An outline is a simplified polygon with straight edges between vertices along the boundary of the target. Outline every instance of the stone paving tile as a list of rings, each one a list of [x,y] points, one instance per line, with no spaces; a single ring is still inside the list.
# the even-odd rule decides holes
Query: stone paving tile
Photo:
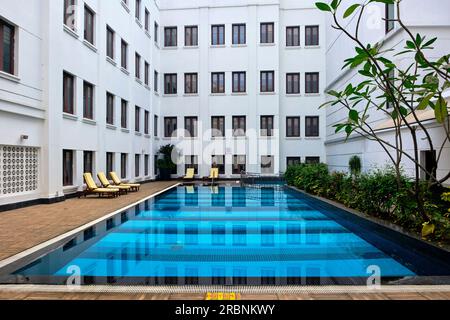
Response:
[[[0,212],[0,260],[2,260],[46,241],[64,233],[74,229],[151,195],[168,187],[177,183],[169,180],[168,182],[154,182],[141,185],[140,192],[123,195],[115,199],[103,198],[99,198],[95,195],[80,199],[76,198],[67,200],[59,203],[47,205],[38,205],[4,212]]]
[[[395,293],[390,292],[384,294],[391,300],[427,300],[427,298],[419,293],[409,292],[393,292]]]
[[[389,299],[385,294],[381,293],[349,293],[350,298],[353,300],[385,300]]]

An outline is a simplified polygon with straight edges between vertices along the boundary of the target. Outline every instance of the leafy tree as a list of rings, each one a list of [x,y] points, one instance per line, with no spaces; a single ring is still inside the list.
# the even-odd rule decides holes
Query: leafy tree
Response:
[[[352,4],[343,8],[342,0],[334,0],[328,3],[316,2],[317,8],[331,15],[334,28],[350,39],[355,45],[355,55],[346,59],[343,68],[355,69],[363,78],[361,82],[347,85],[341,92],[332,90],[327,93],[333,98],[320,107],[338,105],[348,110],[348,120],[335,125],[336,132],[344,131],[348,137],[353,133],[378,143],[387,155],[395,168],[398,188],[402,188],[401,169],[402,160],[410,160],[414,165],[414,185],[409,191],[414,198],[417,205],[417,209],[424,222],[429,222],[430,218],[427,212],[423,195],[450,178],[450,170],[441,179],[436,175],[437,164],[445,151],[444,147],[450,140],[450,123],[447,102],[444,98],[443,92],[450,88],[450,53],[436,59],[431,59],[436,53],[432,51],[437,38],[428,39],[420,34],[414,35],[402,20],[400,0],[371,0]],[[384,47],[383,42],[372,44],[364,44],[359,36],[362,18],[367,7],[374,3],[396,6],[396,16],[387,22],[395,22],[407,38],[404,49],[399,52]],[[386,114],[391,121],[394,135],[393,141],[386,139],[373,125],[369,119],[373,111]],[[418,144],[418,131],[423,133],[430,151],[436,154],[430,171],[420,163],[420,152]],[[421,116],[426,109],[434,111],[434,119],[442,132],[443,139],[433,137]],[[387,58],[387,54],[400,59],[409,58],[410,63],[405,67]],[[410,138],[413,144],[413,152],[403,150],[404,142]],[[347,28],[347,21],[352,16],[357,17],[355,29]],[[429,178],[428,182],[424,185],[419,178],[421,169]]]

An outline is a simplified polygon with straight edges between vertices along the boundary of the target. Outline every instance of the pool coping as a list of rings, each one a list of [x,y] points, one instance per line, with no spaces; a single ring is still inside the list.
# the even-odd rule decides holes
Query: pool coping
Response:
[[[96,225],[101,222],[113,217],[122,212],[132,208],[141,203],[153,198],[174,188],[178,187],[182,183],[175,183],[175,184],[137,201],[122,208],[116,210],[99,218],[96,219],[78,227],[62,234],[48,240],[30,248],[0,261],[0,271],[5,268],[15,263],[40,251],[77,234],[88,228]]]
[[[316,294],[335,294],[358,293],[364,294],[371,293],[411,293],[450,292],[450,285],[398,285],[394,286],[386,285],[382,285],[378,287],[362,286],[344,286],[340,285],[326,286],[255,286],[216,286],[212,285],[196,286],[116,286],[99,285],[79,286],[51,285],[22,285],[13,284],[9,285],[0,285],[0,292],[40,292],[44,293],[48,292],[57,293],[126,293],[130,294],[135,293],[172,294],[182,293],[201,294],[205,294],[209,292],[221,292],[228,293],[233,292],[247,294],[277,294],[281,293],[288,294],[303,294],[307,293]]]

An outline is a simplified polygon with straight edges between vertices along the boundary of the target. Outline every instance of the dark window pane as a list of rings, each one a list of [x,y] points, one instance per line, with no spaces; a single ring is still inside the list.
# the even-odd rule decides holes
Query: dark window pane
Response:
[[[306,132],[305,133],[306,137],[315,137],[319,136],[319,117],[317,116],[314,116],[310,117],[305,117],[305,128]]]
[[[306,26],[305,29],[305,45],[308,46],[318,46],[319,44],[319,26]]]

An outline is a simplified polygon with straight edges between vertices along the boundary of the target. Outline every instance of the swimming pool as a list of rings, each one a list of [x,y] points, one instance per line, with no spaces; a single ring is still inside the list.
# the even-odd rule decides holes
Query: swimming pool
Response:
[[[224,186],[178,186],[152,199],[141,203],[75,235],[50,252],[46,252],[30,263],[0,277],[1,283],[65,284],[71,275],[80,276],[81,284],[192,285],[288,285],[365,284],[369,276],[379,273],[383,282],[427,276],[447,277],[450,273],[448,254],[431,260],[402,239],[391,239],[372,226],[357,220],[343,211],[294,190],[282,187],[253,188],[228,185]]]

